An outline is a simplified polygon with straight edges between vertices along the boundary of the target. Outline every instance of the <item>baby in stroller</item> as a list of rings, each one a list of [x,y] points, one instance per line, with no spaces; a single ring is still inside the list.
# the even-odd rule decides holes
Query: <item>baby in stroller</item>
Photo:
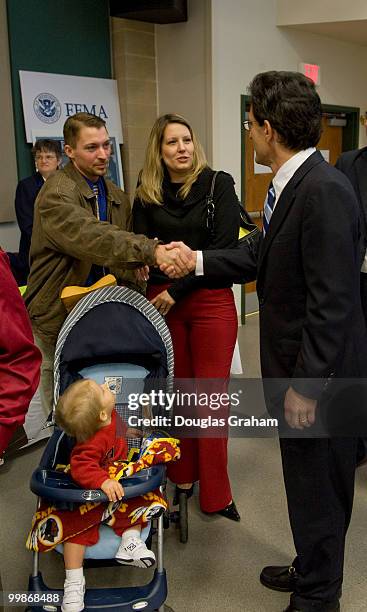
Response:
[[[88,441],[76,443],[75,454],[80,443],[85,448],[78,458],[80,469],[70,468],[71,455],[76,437],[80,438],[76,430],[68,428],[70,418],[64,422],[55,416],[62,428],[56,427],[31,478],[31,489],[37,496],[37,506],[26,545],[33,553],[33,565],[28,588],[39,595],[40,600],[28,608],[36,612],[43,612],[42,603],[56,591],[45,584],[39,567],[40,553],[55,550],[64,554],[63,547],[75,536],[92,537],[96,524],[99,529],[98,542],[93,545],[82,541],[85,567],[106,566],[116,563],[125,529],[145,527],[136,537],[149,543],[154,531],[156,548],[156,564],[153,575],[148,571],[149,583],[130,586],[120,586],[87,587],[84,596],[85,610],[104,609],[119,612],[129,612],[133,609],[163,610],[167,594],[167,579],[163,561],[163,513],[167,506],[163,490],[165,479],[165,463],[179,459],[178,441],[146,428],[141,445],[136,435],[128,439],[130,454],[122,452],[128,431],[123,422],[129,423],[131,415],[145,416],[141,408],[136,409],[129,406],[130,394],[139,394],[163,384],[166,379],[169,391],[173,374],[173,352],[168,330],[154,307],[141,296],[123,287],[108,287],[82,299],[68,316],[59,335],[55,356],[55,404],[68,397],[66,393],[80,386],[82,399],[88,407],[94,403],[93,394],[94,390],[104,405],[98,407],[93,427],[86,433],[89,426],[75,410],[75,403],[71,395],[70,413],[77,415],[74,425]],[[95,437],[103,436],[114,427],[117,440],[96,458]],[[109,497],[100,487],[106,480],[121,481],[124,491],[117,486]],[[111,411],[111,424],[107,426],[108,416],[103,398],[106,393]],[[131,557],[137,558],[129,548],[128,554],[123,550],[120,555],[131,565]],[[114,527],[121,519],[120,515],[126,518],[121,530],[116,533]],[[84,560],[82,554],[75,569],[81,569]],[[64,601],[63,609],[69,611],[82,609],[67,607]],[[131,453],[134,447],[140,447],[132,458]],[[63,591],[56,589],[61,602]],[[84,579],[81,573],[82,593],[84,589]],[[74,441],[64,430],[74,434]],[[107,453],[114,445],[114,455]],[[106,381],[113,396],[104,385]],[[112,401],[116,398],[115,411]],[[94,434],[96,421],[98,429]],[[152,558],[146,548],[151,563]]]
[[[119,482],[109,476],[108,467],[116,461],[126,459],[127,453],[127,436],[132,437],[136,432],[128,431],[115,410],[115,397],[106,383],[101,386],[89,378],[73,383],[60,398],[56,407],[55,418],[57,424],[69,435],[76,438],[77,443],[72,451],[70,463],[72,479],[84,489],[101,489],[112,503],[122,500],[124,493],[123,488]],[[84,606],[85,579],[83,573],[83,562],[86,546],[94,545],[98,540],[98,525],[93,525],[88,530],[69,538],[64,544],[64,560],[66,574],[62,612],[80,612]],[[116,560],[122,564],[146,568],[155,564],[155,553],[148,549],[144,541],[140,538],[142,517],[138,518],[131,524],[129,504],[124,504],[124,511],[114,512],[112,528],[121,538],[121,543],[116,555]]]

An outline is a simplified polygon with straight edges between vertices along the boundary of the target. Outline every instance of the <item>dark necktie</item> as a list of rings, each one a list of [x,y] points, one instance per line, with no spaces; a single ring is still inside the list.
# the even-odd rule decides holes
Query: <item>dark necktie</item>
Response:
[[[99,205],[99,198],[98,200],[99,193],[98,186],[95,184],[93,184],[92,189],[96,197],[96,216],[98,220],[100,220]]]
[[[275,195],[275,190],[271,181],[264,204],[263,230],[264,237],[269,229],[270,220],[273,213],[276,196]]]

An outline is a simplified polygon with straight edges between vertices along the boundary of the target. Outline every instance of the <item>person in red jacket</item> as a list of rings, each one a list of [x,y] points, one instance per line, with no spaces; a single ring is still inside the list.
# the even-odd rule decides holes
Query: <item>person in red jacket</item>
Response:
[[[3,455],[16,429],[23,424],[31,400],[39,384],[41,356],[40,352],[34,344],[29,318],[14,277],[11,271],[7,254],[0,247],[0,392],[0,464],[3,463]]]
[[[110,502],[117,502],[123,499],[124,489],[118,481],[109,476],[113,471],[113,463],[119,460],[126,459],[128,450],[126,438],[128,433],[126,426],[121,420],[115,410],[115,397],[106,384],[98,385],[94,380],[84,379],[73,383],[60,398],[56,406],[55,419],[58,425],[69,435],[75,437],[77,442],[72,452],[70,461],[71,475],[74,481],[85,489],[102,489],[107,496]],[[61,612],[80,612],[84,607],[85,580],[83,573],[83,562],[86,546],[90,546],[98,542],[98,524],[68,539],[64,544],[64,559],[66,574]],[[121,507],[114,514],[111,526],[117,535],[121,536],[121,543],[115,557],[119,563],[144,568],[152,566],[155,562],[154,552],[148,549],[140,536],[143,517],[132,520],[130,511],[123,511]]]

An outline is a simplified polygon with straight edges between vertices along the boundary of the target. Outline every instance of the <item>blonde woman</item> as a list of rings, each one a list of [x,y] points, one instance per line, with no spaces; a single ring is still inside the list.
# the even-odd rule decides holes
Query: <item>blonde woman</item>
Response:
[[[190,125],[183,117],[175,114],[167,114],[158,118],[152,128],[133,208],[133,231],[153,238],[157,237],[165,243],[182,240],[194,250],[230,248],[235,246],[238,238],[239,214],[233,178],[225,172],[219,172],[215,179],[214,198],[215,211],[213,216],[208,211],[207,197],[210,193],[214,172],[208,165],[203,150]],[[217,388],[228,380],[237,331],[237,316],[230,282],[224,278],[213,282],[193,275],[173,281],[157,268],[152,268],[146,296],[164,317],[172,335],[175,358],[175,379],[220,379]],[[168,468],[168,475],[176,485],[175,504],[182,489],[189,498],[192,494],[194,481],[200,481],[200,505],[203,512],[218,513],[237,522],[240,518],[233,500],[227,469],[227,438],[200,437],[196,438],[183,438],[181,442],[181,460]]]

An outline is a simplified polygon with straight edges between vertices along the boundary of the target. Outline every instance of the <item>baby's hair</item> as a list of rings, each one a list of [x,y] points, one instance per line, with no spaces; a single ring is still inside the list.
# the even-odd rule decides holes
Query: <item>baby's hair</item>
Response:
[[[76,438],[77,442],[84,442],[93,436],[103,424],[100,420],[99,416],[103,408],[99,394],[96,391],[96,383],[89,379],[83,379],[75,382],[70,385],[58,400],[55,411],[55,420],[58,426],[60,427],[69,435]]]

